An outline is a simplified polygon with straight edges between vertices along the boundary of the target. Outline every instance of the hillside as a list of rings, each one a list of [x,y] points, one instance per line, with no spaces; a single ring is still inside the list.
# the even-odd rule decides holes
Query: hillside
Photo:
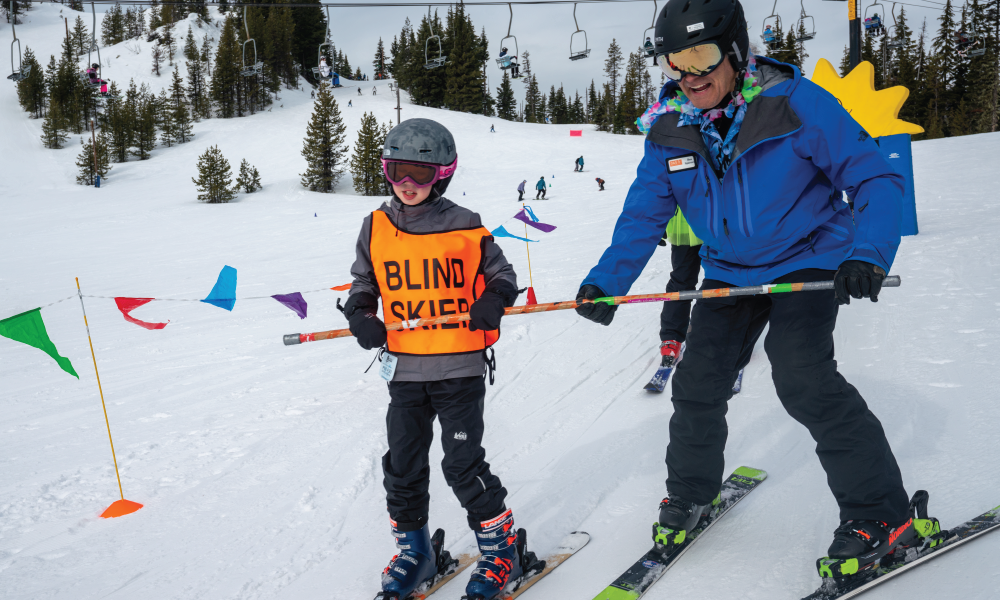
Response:
[[[171,322],[164,330],[148,331],[125,322],[111,299],[87,298],[87,310],[126,497],[146,507],[120,520],[97,518],[118,492],[80,307],[76,298],[42,309],[50,337],[81,375],[78,382],[37,351],[0,337],[0,578],[2,599],[292,599],[369,598],[378,590],[378,574],[395,551],[384,506],[381,465],[388,394],[374,370],[363,374],[373,356],[346,339],[283,347],[282,334],[347,327],[334,302],[343,292],[308,293],[309,317],[303,321],[273,300],[240,300],[232,313],[198,302],[154,302],[134,311],[137,319]],[[61,151],[41,148],[40,125],[19,109],[13,84],[0,81],[0,148],[7,172],[0,182],[5,234],[0,237],[0,318],[69,297],[79,276],[85,295],[203,299],[224,264],[239,269],[239,298],[315,290],[348,282],[358,227],[382,199],[355,196],[347,177],[335,195],[309,193],[298,183],[305,164],[300,152],[311,105],[308,91],[286,91],[270,111],[242,119],[201,121],[191,143],[155,150],[150,161],[116,164],[102,189],[74,185],[77,139]],[[994,297],[1000,205],[986,160],[1000,152],[1000,133],[917,143],[915,149],[920,236],[905,239],[892,272],[903,277],[903,288],[884,291],[879,303],[856,302],[842,309],[836,336],[841,371],[862,393],[884,423],[909,491],[929,490],[932,514],[948,527],[1000,503],[988,473],[999,447],[1000,300]],[[545,552],[571,529],[590,532],[591,545],[536,586],[527,598],[589,599],[645,550],[663,488],[669,398],[641,391],[655,364],[659,306],[623,306],[611,327],[598,327],[569,311],[509,318],[497,347],[497,382],[487,391],[487,458],[510,492],[508,500],[536,551]],[[768,470],[769,480],[687,555],[647,598],[799,598],[818,584],[813,561],[827,549],[838,515],[808,434],[779,406],[762,346],[746,370],[742,394],[730,404],[727,469],[744,464]],[[541,302],[570,299],[605,247],[642,152],[642,138],[584,131],[583,137],[569,137],[570,126],[523,124],[413,106],[403,102],[403,116],[439,119],[456,135],[460,166],[447,196],[479,213],[489,229],[507,221],[518,209],[516,184],[543,176],[553,184],[547,200],[529,203],[543,221],[559,227],[530,248],[534,287]],[[1000,582],[992,553],[1000,552],[1000,534],[994,534],[876,590],[866,599],[994,598]],[[216,143],[235,167],[243,157],[260,169],[265,189],[226,205],[199,204],[192,181],[198,154]],[[395,99],[385,83],[335,91],[352,143],[364,111],[395,122]],[[449,531],[449,547],[458,551],[473,543],[462,511],[436,466],[432,471],[431,525]],[[35,6],[19,34],[45,64],[64,31],[55,5]],[[635,293],[661,291],[670,270],[669,253],[660,250],[632,289]],[[105,70],[110,79],[151,78],[146,51]],[[524,243],[499,239],[523,286],[529,281]],[[459,598],[464,578],[439,593],[442,600]],[[587,172],[573,173],[572,162],[583,154]],[[607,192],[597,192],[597,176],[607,180]],[[443,457],[435,443],[431,464]]]

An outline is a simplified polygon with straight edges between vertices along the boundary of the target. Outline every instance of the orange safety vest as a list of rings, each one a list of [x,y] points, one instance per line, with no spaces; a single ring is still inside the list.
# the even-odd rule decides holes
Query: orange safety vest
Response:
[[[398,229],[382,210],[372,212],[370,255],[382,298],[383,316],[385,324],[468,312],[472,303],[481,296],[485,288],[484,263],[484,248],[486,240],[493,239],[484,227],[429,233],[411,233]],[[465,321],[460,323],[425,326],[418,329],[402,329],[388,332],[388,349],[392,354],[415,355],[442,355],[480,352],[495,343],[499,337],[499,330],[483,331],[470,331]]]

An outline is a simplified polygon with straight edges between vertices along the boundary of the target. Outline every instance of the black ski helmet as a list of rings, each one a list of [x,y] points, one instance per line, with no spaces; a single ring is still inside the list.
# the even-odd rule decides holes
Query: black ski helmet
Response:
[[[747,66],[750,51],[747,24],[742,6],[738,0],[669,0],[656,19],[654,33],[654,53],[659,55],[677,51],[710,41],[715,41],[725,54],[729,55],[739,71]]]
[[[90,66],[94,69],[99,69],[99,65],[98,63],[94,63]]]

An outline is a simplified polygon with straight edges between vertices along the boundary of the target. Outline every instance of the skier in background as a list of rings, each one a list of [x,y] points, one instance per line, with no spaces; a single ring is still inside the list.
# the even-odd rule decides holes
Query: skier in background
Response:
[[[595,178],[595,179],[599,186],[599,191],[604,191],[604,187],[605,181],[602,179],[598,177],[599,178]]]
[[[536,199],[540,197],[545,199],[546,189],[546,184],[543,176],[541,176],[535,187],[537,191],[536,195]]]
[[[669,222],[659,243],[663,246],[671,244],[671,273],[665,289],[666,293],[694,290],[697,286],[701,269],[700,251],[703,243],[694,233],[678,206]],[[674,367],[682,356],[682,348],[685,341],[690,321],[691,301],[665,301],[661,310],[659,335],[660,345],[661,367]]]
[[[350,99],[349,98],[348,107],[352,107],[352,100]]]
[[[889,552],[898,560],[910,546],[920,543],[899,469],[881,424],[857,390],[836,369],[833,334],[839,309],[853,298],[876,301],[900,241],[900,213],[905,180],[885,161],[877,145],[831,95],[800,75],[798,68],[751,54],[743,10],[738,1],[706,4],[669,0],[655,22],[656,60],[668,80],[657,102],[636,121],[647,136],[643,157],[607,250],[580,285],[579,301],[626,294],[646,264],[678,205],[702,243],[701,257],[706,276],[702,289],[833,280],[835,290],[702,299],[693,306],[686,356],[674,370],[667,456],[667,492],[653,530],[655,543],[670,548],[682,542],[719,497],[723,476],[728,404],[739,369],[747,366],[755,343],[768,326],[765,346],[777,394],[787,412],[809,430],[840,512],[828,555],[817,562],[821,577],[870,573]],[[583,303],[575,310],[585,318],[609,326],[618,307],[603,303]],[[829,189],[845,190],[858,208],[853,219],[846,203],[831,201]],[[685,27],[692,22],[706,24],[693,39]]]
[[[523,201],[523,195],[525,191],[525,188],[526,180],[524,180],[518,185],[517,190],[519,194],[518,201],[519,202]]]
[[[490,131],[491,133],[495,133],[495,129],[493,124],[491,124],[491,128]]]
[[[576,158],[574,172],[578,172],[577,171],[581,172],[583,171],[584,161],[583,156],[580,156],[577,160]]]
[[[376,95],[377,90],[375,86],[373,86],[372,95]]]
[[[409,119],[388,132],[385,143],[384,173],[393,190],[391,200],[365,218],[357,242],[357,256],[351,270],[354,279],[344,311],[353,335],[364,349],[386,348],[394,363],[387,378],[390,401],[386,418],[389,449],[382,460],[389,516],[399,551],[382,574],[382,597],[405,599],[449,565],[439,565],[428,524],[429,453],[435,417],[442,427],[443,475],[465,510],[481,554],[466,588],[467,596],[491,600],[510,582],[523,574],[518,535],[510,509],[505,506],[506,491],[497,475],[492,474],[483,448],[485,380],[487,372],[493,383],[493,363],[487,360],[487,351],[498,338],[504,309],[513,305],[518,295],[515,273],[477,214],[442,197],[457,167],[457,149],[452,135],[443,125],[428,119]],[[437,263],[446,251],[470,286],[414,290],[401,284],[399,265]],[[469,312],[468,326],[389,331],[377,315],[380,295],[386,323],[431,316],[418,313],[426,301],[455,313]]]

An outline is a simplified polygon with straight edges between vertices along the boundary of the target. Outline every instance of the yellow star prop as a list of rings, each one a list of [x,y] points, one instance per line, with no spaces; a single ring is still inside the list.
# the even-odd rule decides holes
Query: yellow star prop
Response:
[[[831,63],[825,59],[819,59],[813,74],[812,81],[834,95],[851,115],[874,138],[898,134],[915,134],[925,132],[922,127],[899,119],[898,114],[909,94],[909,90],[901,85],[882,90],[874,90],[874,69],[870,62],[862,62],[842,79]]]

